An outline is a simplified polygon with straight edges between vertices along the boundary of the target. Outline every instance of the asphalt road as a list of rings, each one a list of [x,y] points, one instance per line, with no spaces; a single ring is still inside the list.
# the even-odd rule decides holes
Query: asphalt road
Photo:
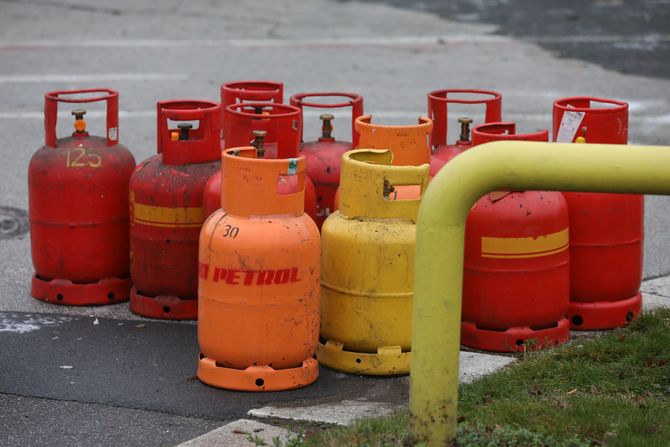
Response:
[[[360,92],[374,120],[389,123],[414,122],[426,109],[426,93],[434,89],[464,87],[497,89],[504,94],[504,118],[517,121],[521,131],[549,127],[552,99],[581,94],[625,99],[631,103],[630,138],[635,143],[666,144],[670,143],[670,94],[667,24],[668,2],[561,2],[561,6],[539,7],[533,2],[414,2],[412,9],[391,7],[387,2],[355,2],[279,0],[251,2],[119,0],[115,2],[68,0],[0,1],[0,198],[0,445],[174,445],[243,415],[247,409],[267,405],[361,397],[380,401],[406,398],[406,379],[366,379],[335,374],[324,369],[317,385],[294,392],[263,394],[231,393],[207,387],[194,380],[197,345],[194,325],[141,321],[123,305],[94,308],[67,308],[44,304],[28,296],[32,269],[24,216],[28,206],[26,174],[29,158],[43,142],[43,94],[50,90],[104,86],[121,91],[120,139],[140,161],[155,153],[155,102],[175,98],[216,99],[221,82],[240,79],[275,79],[285,81],[286,92],[337,90]],[[645,277],[670,274],[669,199],[650,196],[647,201]],[[93,132],[102,126],[102,109],[93,107],[87,116]],[[311,112],[306,123],[307,137],[315,136],[318,126],[318,112]],[[70,117],[66,111],[59,123],[59,135],[69,133]],[[346,130],[344,115],[336,116],[336,135]],[[38,326],[30,331],[16,331],[16,322]],[[456,109],[454,117],[473,111]]]
[[[499,27],[495,33],[538,44],[558,57],[573,58],[597,64],[608,70],[614,70],[622,73],[656,77],[666,79],[670,78],[670,4],[669,0],[595,0],[591,1],[565,0],[558,2],[548,2],[529,0],[495,0],[487,1],[455,0],[451,1],[429,0],[410,2],[399,0],[367,0],[404,8],[433,13],[446,19],[475,24],[487,23]]]
[[[295,404],[305,405],[369,398],[374,401],[380,394],[397,402],[407,400],[407,377],[377,378],[340,374],[322,367],[319,380],[310,387],[288,392],[266,393],[250,393],[219,390],[203,384],[195,377],[198,349],[195,325],[13,312],[0,312],[0,409],[0,445],[16,445],[13,441],[21,440],[20,445],[35,445],[49,433],[49,445],[170,445],[185,441],[230,421],[245,417],[248,410],[270,403],[276,406]],[[44,421],[33,427],[39,417]]]

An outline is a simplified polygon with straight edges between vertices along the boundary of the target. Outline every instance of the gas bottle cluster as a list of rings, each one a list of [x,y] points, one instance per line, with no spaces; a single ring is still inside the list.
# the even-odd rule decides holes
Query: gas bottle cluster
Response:
[[[428,93],[428,113],[409,126],[378,125],[363,109],[363,98],[355,93],[321,92],[294,94],[286,104],[281,82],[243,81],[222,84],[220,102],[197,100],[160,101],[157,105],[157,154],[137,165],[131,152],[119,143],[118,92],[108,89],[58,91],[45,94],[45,145],[34,154],[28,170],[32,257],[35,270],[31,293],[37,300],[66,305],[100,305],[130,301],[131,312],[155,319],[198,319],[198,379],[219,388],[255,391],[285,390],[305,386],[317,380],[319,363],[342,372],[377,375],[406,374],[410,369],[416,222],[421,199],[433,176],[450,160],[473,147],[496,140],[549,141],[549,130],[517,134],[515,123],[503,121],[501,93],[482,90],[441,90]],[[480,198],[471,209],[465,229],[461,344],[474,349],[503,352],[539,349],[568,341],[570,330],[610,329],[635,320],[641,309],[643,196],[547,191],[493,191]],[[573,96],[553,102],[552,141],[567,143],[600,143],[627,144],[628,104],[617,100]],[[350,110],[350,141],[335,139],[334,113],[321,114],[321,138],[304,143],[303,108]],[[88,134],[85,103],[103,101],[108,106],[105,137]],[[74,130],[68,138],[55,136],[59,103],[73,104]],[[447,114],[454,103],[483,110],[481,122]],[[449,124],[460,127],[459,136],[447,135]]]

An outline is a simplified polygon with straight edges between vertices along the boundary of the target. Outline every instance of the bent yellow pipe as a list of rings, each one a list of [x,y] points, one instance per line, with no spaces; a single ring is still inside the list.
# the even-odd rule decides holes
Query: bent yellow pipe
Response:
[[[438,173],[425,193],[419,210],[415,267],[415,292],[413,310],[412,359],[410,389],[410,430],[414,442],[425,442],[430,446],[443,446],[454,437],[456,429],[464,238],[466,218],[471,207],[482,195],[497,190],[547,190],[670,195],[670,147],[654,147],[590,144],[564,144],[517,141],[501,141],[484,144],[469,150],[452,160]]]

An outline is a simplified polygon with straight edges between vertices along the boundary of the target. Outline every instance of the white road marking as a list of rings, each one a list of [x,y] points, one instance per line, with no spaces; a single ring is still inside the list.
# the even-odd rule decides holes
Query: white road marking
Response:
[[[507,36],[490,34],[449,34],[443,35],[374,36],[354,37],[338,37],[243,39],[102,39],[41,40],[0,41],[0,50],[55,48],[151,48],[200,47],[269,47],[374,46],[434,45],[473,43],[482,44],[495,44],[508,43],[516,39]],[[654,45],[670,42],[670,34],[619,35],[576,35],[528,37],[523,40],[539,43],[572,43],[576,44],[591,43],[617,43]]]
[[[497,44],[511,42],[511,38],[506,36],[482,34],[478,35],[469,35],[422,36],[399,36],[324,38],[276,39],[233,39],[226,42],[232,47],[312,47],[335,46],[392,46],[415,45],[432,45],[474,43],[490,43]]]
[[[372,112],[373,122],[375,118],[382,119],[403,119],[413,123],[421,115],[425,116],[426,112],[396,111],[389,110]],[[504,115],[504,121],[540,121],[551,122],[551,113],[530,113],[506,112]],[[637,122],[645,125],[658,126],[666,125],[670,124],[670,114],[636,114],[634,118]],[[0,112],[0,120],[28,120],[43,119],[43,112],[39,111],[25,111],[23,112]],[[156,114],[156,110],[119,110],[119,117],[124,118],[155,118]],[[87,117],[92,118],[105,117],[105,111],[91,111],[87,113]],[[315,110],[305,110],[304,116],[311,118],[317,118],[322,112]],[[337,117],[344,117],[351,115],[344,111],[340,112],[331,112]],[[66,117],[70,116],[70,112],[59,112],[58,117]]]
[[[9,75],[0,75],[0,84],[5,83],[32,83],[55,82],[91,82],[114,81],[162,81],[187,80],[190,76],[185,73],[173,73],[169,74],[157,73],[108,73],[106,74],[31,74]]]
[[[27,111],[25,112],[0,112],[0,119],[31,120],[35,119],[40,120],[44,119],[44,112],[40,111]],[[156,109],[153,110],[135,110],[131,111],[123,110],[119,110],[119,118],[156,118]],[[91,111],[87,111],[87,118],[98,118],[106,116],[106,111],[93,110]],[[58,112],[58,118],[70,116],[70,112]]]
[[[443,36],[405,36],[371,37],[325,38],[273,39],[137,39],[59,40],[0,41],[0,49],[80,48],[163,48],[186,47],[283,47],[344,45],[349,46],[387,46],[404,45],[461,43],[468,42],[481,42],[498,43],[507,42],[512,39],[496,35],[447,35]]]

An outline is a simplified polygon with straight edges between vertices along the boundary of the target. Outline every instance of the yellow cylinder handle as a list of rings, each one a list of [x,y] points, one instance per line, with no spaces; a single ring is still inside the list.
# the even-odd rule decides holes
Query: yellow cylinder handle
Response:
[[[429,179],[429,165],[425,164],[418,166],[396,166],[392,165],[394,154],[389,150],[357,149],[345,153],[342,158],[339,205],[339,210],[342,215],[348,217],[393,218],[406,218],[416,222],[421,197],[411,200],[391,200],[385,196],[389,185],[394,186],[419,185],[422,196],[427,187]]]

